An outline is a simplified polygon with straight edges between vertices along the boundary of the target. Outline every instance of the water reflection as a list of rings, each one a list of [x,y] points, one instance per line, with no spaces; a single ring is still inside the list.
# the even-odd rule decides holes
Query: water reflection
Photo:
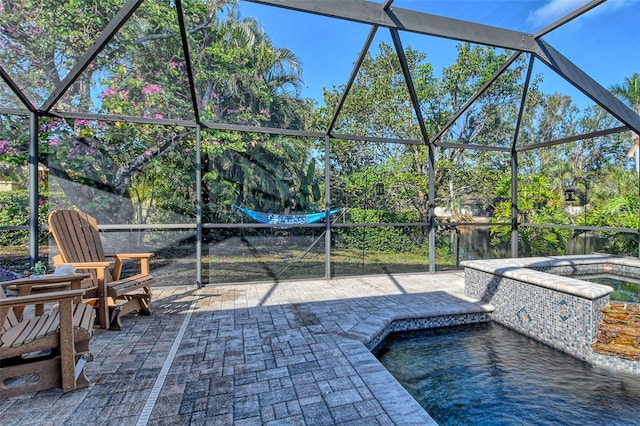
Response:
[[[452,230],[439,237],[443,238],[442,243],[448,245],[455,260],[455,265],[458,266],[460,261],[498,258],[507,258],[512,257],[510,242],[503,242],[492,245],[492,237],[489,227],[462,227],[457,230]],[[566,244],[564,253],[555,253],[550,251],[543,255],[554,255],[563,254],[572,255],[606,251],[606,239],[596,234],[590,233],[583,233],[571,237]],[[525,253],[522,246],[519,246],[519,257],[531,256],[531,253]]]

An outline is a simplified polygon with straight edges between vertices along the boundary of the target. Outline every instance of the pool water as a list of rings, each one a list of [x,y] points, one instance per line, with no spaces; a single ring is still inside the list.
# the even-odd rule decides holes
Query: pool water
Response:
[[[640,303],[640,280],[627,277],[623,277],[607,274],[601,274],[597,275],[575,275],[575,277],[584,281],[611,286],[614,290],[610,295],[610,300],[626,302]]]
[[[450,327],[424,331],[392,333],[375,351],[379,360],[436,421],[442,425],[640,425],[640,377],[620,375],[597,368],[498,324],[488,323]]]

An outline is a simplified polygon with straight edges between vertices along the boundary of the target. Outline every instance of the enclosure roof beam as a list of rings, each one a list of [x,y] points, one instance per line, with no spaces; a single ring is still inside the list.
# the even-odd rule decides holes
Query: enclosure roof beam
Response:
[[[189,51],[187,32],[185,25],[183,8],[181,0],[176,0],[175,4],[177,12],[180,31],[181,41],[184,55],[185,63],[191,98],[193,111],[196,123],[200,121],[199,107],[197,101],[197,93],[195,85],[191,63],[191,58]]]
[[[341,111],[347,96],[354,82],[368,51],[377,31],[378,26],[373,25],[357,60],[352,70],[351,74],[338,104],[334,111],[334,113],[326,132],[329,136],[330,135]]]
[[[65,94],[68,89],[88,66],[91,62],[111,40],[121,27],[123,26],[144,0],[128,0],[118,12],[105,28],[92,45],[79,59],[75,65],[53,91],[49,97],[40,108],[44,111],[49,111],[56,102]]]
[[[34,106],[24,93],[6,72],[2,66],[0,66],[0,76],[5,82],[12,91],[27,108],[33,113],[36,109]]]
[[[291,129],[241,125],[222,123],[205,122],[201,123],[202,128],[207,128],[219,130],[230,131],[248,132],[252,133],[271,134],[286,135],[299,137],[322,138],[326,137],[326,133],[317,131],[308,131]]]
[[[27,109],[13,108],[1,108],[0,106],[0,114],[12,115],[23,116],[27,116],[34,111],[25,110]]]
[[[601,106],[611,114],[636,133],[640,134],[640,116],[634,112],[626,105],[616,97],[568,59],[543,40],[536,41],[540,47],[535,54],[539,59],[570,83],[595,102]]]
[[[366,142],[385,143],[390,143],[408,145],[424,145],[424,140],[408,139],[403,139],[387,137],[368,136],[347,134],[332,134],[331,137],[338,140],[346,140]]]
[[[597,6],[605,2],[607,0],[593,0],[588,3],[577,9],[538,32],[533,36],[537,39],[545,35],[559,27],[591,10]]]
[[[414,110],[425,145],[431,143],[425,123],[422,114],[418,97],[413,84],[413,81],[408,64],[400,38],[398,30],[390,29],[392,38],[401,67],[407,88]]]
[[[145,117],[118,115],[103,114],[81,113],[53,111],[42,114],[44,116],[56,117],[68,119],[77,119],[96,120],[108,122],[121,122],[167,126],[197,127],[197,123],[193,120],[169,119],[160,119]]]
[[[513,136],[512,148],[512,152],[516,152],[516,148],[521,127],[522,123],[522,119],[524,114],[528,92],[530,85],[531,78],[533,73],[533,69],[535,58],[533,55],[530,55],[529,62],[526,75],[519,107],[518,112],[516,123]]]
[[[468,109],[499,77],[503,73],[514,63],[516,59],[520,56],[521,52],[516,52],[506,60],[504,64],[497,70],[493,74],[458,110],[438,132],[433,136],[433,140],[436,145],[440,146],[443,145],[437,142],[442,135],[450,129],[450,128]]]
[[[385,10],[385,11],[389,9],[394,1],[395,0],[385,0],[384,4],[383,5],[383,10]]]
[[[395,7],[390,7],[386,10],[378,3],[367,1],[325,0],[320,1],[298,0],[246,0],[246,1],[298,11],[393,29],[493,46],[515,50],[531,52],[539,49],[532,34],[431,14]]]
[[[482,145],[477,145],[457,143],[441,143],[436,146],[439,148],[444,148],[465,149],[482,151],[505,152],[511,152],[511,148],[509,147],[488,146]]]
[[[554,140],[526,146],[517,147],[516,152],[523,152],[535,149],[568,143],[582,140],[586,140],[610,135],[627,131],[630,129],[625,126],[619,126],[619,127],[582,134],[570,136]]]
[[[316,131],[309,131],[292,129],[242,125],[236,124],[208,122],[197,123],[191,120],[182,120],[158,119],[146,117],[126,116],[121,116],[102,114],[80,113],[71,113],[54,111],[42,115],[62,118],[75,119],[98,120],[108,122],[127,122],[139,124],[145,124],[165,126],[178,126],[194,128],[199,126],[205,128],[228,131],[249,132],[265,134],[272,134],[285,135],[299,137],[324,138],[327,133]],[[329,136],[334,139],[387,143],[391,143],[415,145],[424,145],[424,141],[420,140],[391,138],[346,134],[333,134]],[[8,113],[14,112],[14,115],[25,115],[26,111],[10,110]]]
[[[98,120],[108,122],[129,122],[133,123],[169,126],[197,127],[198,123],[188,120],[174,120],[127,116],[118,116],[99,114],[52,112],[44,115],[55,117],[74,119],[81,119]],[[322,138],[326,135],[322,132],[302,131],[291,129],[282,129],[221,123],[201,123],[202,127],[220,130],[241,131],[269,134],[276,134],[303,137]],[[528,146],[517,147],[516,151],[520,152],[542,147],[551,146],[581,140],[585,140],[622,132],[630,130],[626,125],[610,129],[572,136]],[[389,143],[409,145],[424,145],[424,141],[415,139],[405,139],[347,134],[333,134],[329,137],[334,139],[381,143]],[[452,143],[440,143],[436,146],[443,148],[461,148],[487,151],[510,152],[510,148],[493,146],[467,145]],[[7,109],[0,112],[12,115],[25,115],[26,111]]]

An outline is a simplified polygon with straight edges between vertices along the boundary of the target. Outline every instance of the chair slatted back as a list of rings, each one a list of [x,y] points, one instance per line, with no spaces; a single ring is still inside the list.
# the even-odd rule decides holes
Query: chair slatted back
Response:
[[[96,220],[91,216],[83,212],[66,209],[60,209],[51,212],[48,219],[49,229],[52,234],[57,245],[64,263],[87,262],[103,262],[107,260],[103,248]],[[92,269],[83,270],[78,268],[78,272],[87,272],[92,274],[94,282],[97,282],[96,271]],[[105,277],[108,281],[111,278]]]
[[[19,321],[17,317],[14,312],[13,308],[8,308],[0,311],[0,334],[4,334],[5,331],[15,326]],[[4,291],[0,288],[0,299],[6,298]]]

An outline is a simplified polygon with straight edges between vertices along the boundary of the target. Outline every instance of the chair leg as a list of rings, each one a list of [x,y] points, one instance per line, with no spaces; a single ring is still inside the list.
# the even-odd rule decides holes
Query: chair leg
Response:
[[[140,306],[139,314],[144,316],[148,316],[152,315],[151,308],[150,309],[152,295],[151,294],[148,290],[149,289],[145,288],[146,293],[142,296],[141,295],[138,299]]]
[[[121,297],[120,301],[125,301],[124,303],[120,303],[115,307],[111,307],[110,322],[110,329],[118,331],[122,329],[122,317],[123,317],[131,312],[137,311],[140,316],[150,316],[152,313],[150,307],[151,293],[145,293],[143,294],[125,295]]]
[[[121,311],[122,305],[118,305],[111,307],[110,312],[109,330],[118,331],[122,330]]]
[[[63,392],[76,390],[75,369],[75,339],[73,325],[73,308],[71,300],[65,300],[60,302],[58,310],[60,318],[60,329],[59,327],[60,344],[59,348],[60,352],[60,372]]]
[[[135,297],[125,296],[124,299],[126,302],[118,304],[112,311],[111,316],[111,326],[110,326],[112,330],[121,330],[122,326],[122,318],[126,315],[134,311],[141,312],[141,307],[139,298]]]
[[[100,327],[104,329],[108,329],[110,325],[110,320],[109,316],[110,312],[109,307],[109,299],[110,299],[107,295],[106,289],[103,288],[101,283],[101,288],[99,289],[98,310],[98,320]]]
[[[76,385],[76,389],[80,389],[88,387],[90,384],[89,380],[86,375],[84,365],[75,379]],[[85,354],[87,355],[87,360],[84,362],[93,360],[93,357],[91,353],[87,353],[84,354],[80,353],[76,355],[76,367],[79,362],[83,362],[81,359]]]

